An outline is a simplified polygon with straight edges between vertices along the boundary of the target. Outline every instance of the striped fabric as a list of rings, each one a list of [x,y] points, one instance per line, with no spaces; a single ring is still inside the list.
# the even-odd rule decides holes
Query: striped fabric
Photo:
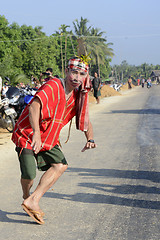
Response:
[[[25,148],[32,149],[31,145],[32,141],[33,133],[29,120],[29,105],[31,104],[35,97],[38,97],[41,103],[40,129],[41,138],[42,146],[40,151],[44,151],[52,149],[58,142],[60,132],[63,126],[66,125],[76,114],[76,123],[77,129],[84,131],[88,130],[88,92],[90,89],[90,84],[89,77],[87,77],[86,80],[81,87],[80,90],[73,91],[71,96],[66,103],[65,92],[60,80],[55,78],[49,81],[43,85],[39,89],[30,103],[24,110],[17,122],[14,131],[12,135],[12,141],[17,145],[15,146]]]
[[[49,150],[57,144],[61,128],[63,127],[63,120],[65,112],[66,103],[64,90],[60,80],[55,78],[55,79],[50,80],[39,89],[35,96],[38,97],[41,103],[40,129],[42,144],[41,151]],[[33,133],[29,120],[29,104],[24,110],[17,122],[14,131],[12,135],[12,141],[19,147],[25,148],[32,149],[31,145]],[[32,103],[34,97],[31,102]]]
[[[89,101],[88,92],[90,91],[91,87],[91,81],[88,73],[86,78],[82,85],[81,84],[80,91],[79,90],[77,98],[76,103],[76,125],[77,129],[81,130],[82,131],[86,131],[88,130],[89,116]]]

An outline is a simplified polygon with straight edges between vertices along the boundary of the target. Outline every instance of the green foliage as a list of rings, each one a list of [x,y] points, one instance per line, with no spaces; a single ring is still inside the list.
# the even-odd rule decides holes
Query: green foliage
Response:
[[[114,77],[115,76],[117,76],[117,79],[122,81],[125,82],[127,81],[129,76],[131,76],[133,80],[135,80],[136,81],[139,77],[139,79],[143,78],[147,79],[149,78],[152,71],[153,70],[158,70],[160,69],[160,65],[153,66],[152,64],[150,65],[146,63],[139,65],[141,66],[130,65],[126,62],[128,61],[121,61],[123,62],[119,65],[114,65],[112,68]]]
[[[142,76],[148,77],[151,70],[160,70],[160,65],[153,66],[145,63],[140,66],[131,66],[125,61],[122,62],[120,66],[116,65],[111,69],[110,63],[113,56],[114,55],[112,47],[113,43],[108,43],[106,37],[104,37],[104,32],[99,29],[86,25],[89,23],[88,19],[81,17],[80,22],[76,19],[73,23],[74,33],[68,29],[70,26],[62,24],[58,30],[50,36],[47,36],[42,30],[41,26],[34,27],[25,25],[20,26],[14,22],[10,25],[5,16],[0,16],[0,75],[3,80],[6,75],[11,79],[11,83],[15,84],[19,82],[30,83],[31,77],[32,76],[39,78],[40,73],[44,71],[49,67],[53,68],[53,74],[64,78],[64,70],[67,66],[68,59],[73,56],[78,54],[78,50],[81,46],[87,55],[91,51],[90,74],[93,75],[96,70],[102,78],[108,78],[108,77],[112,70],[119,80],[123,75],[123,80],[127,80],[130,74],[135,79]]]

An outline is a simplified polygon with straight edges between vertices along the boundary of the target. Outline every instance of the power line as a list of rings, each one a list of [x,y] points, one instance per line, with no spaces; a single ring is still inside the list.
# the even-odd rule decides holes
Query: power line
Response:
[[[63,34],[65,35],[51,36],[52,37],[58,37],[56,38],[63,37],[70,37],[71,40],[71,37],[82,38],[80,37],[85,38],[94,38],[105,39],[106,41],[106,38],[126,38],[124,39],[133,38],[137,38],[152,37],[160,37],[160,34],[152,34],[136,35],[132,35],[124,36],[126,35],[120,36],[113,36],[115,35],[111,36],[104,37],[98,36],[87,36],[83,35],[77,36],[79,35]],[[48,39],[47,35],[46,37],[40,38],[28,39],[12,40],[6,40],[0,41],[0,43],[13,42],[24,42],[35,41],[39,41],[44,39]]]
[[[151,37],[159,37],[160,35],[160,34],[145,34],[143,35],[132,35],[124,36],[126,35],[122,36],[108,36],[108,38],[126,38],[124,39],[131,38],[138,38]]]
[[[24,42],[33,41],[37,41],[45,39],[48,39],[47,35],[46,37],[41,38],[27,39],[13,40],[8,40],[0,41],[1,42]],[[66,35],[52,36],[50,37],[59,37],[57,38],[62,37],[71,37],[69,38],[74,37],[81,38],[79,37],[88,38],[97,38],[106,39],[104,37],[96,36],[85,36],[83,35],[79,36],[67,34]]]

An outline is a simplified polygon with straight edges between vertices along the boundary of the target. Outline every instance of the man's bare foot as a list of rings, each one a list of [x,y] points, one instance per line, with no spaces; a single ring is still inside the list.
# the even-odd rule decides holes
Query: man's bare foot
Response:
[[[25,212],[36,222],[41,225],[44,224],[44,221],[42,216],[40,212],[38,211],[36,211],[30,208],[23,203],[22,202],[22,207]]]
[[[40,209],[39,205],[33,202],[30,198],[25,198],[27,199],[24,199],[23,203],[21,204],[23,204],[29,208],[40,213],[42,217],[45,215],[43,211]]]

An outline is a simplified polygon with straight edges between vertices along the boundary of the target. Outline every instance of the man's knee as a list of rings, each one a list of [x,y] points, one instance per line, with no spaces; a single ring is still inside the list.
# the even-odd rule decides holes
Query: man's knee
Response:
[[[57,164],[51,164],[51,167],[55,169],[57,171],[61,173],[63,173],[68,167],[68,165],[66,164],[59,163]]]

